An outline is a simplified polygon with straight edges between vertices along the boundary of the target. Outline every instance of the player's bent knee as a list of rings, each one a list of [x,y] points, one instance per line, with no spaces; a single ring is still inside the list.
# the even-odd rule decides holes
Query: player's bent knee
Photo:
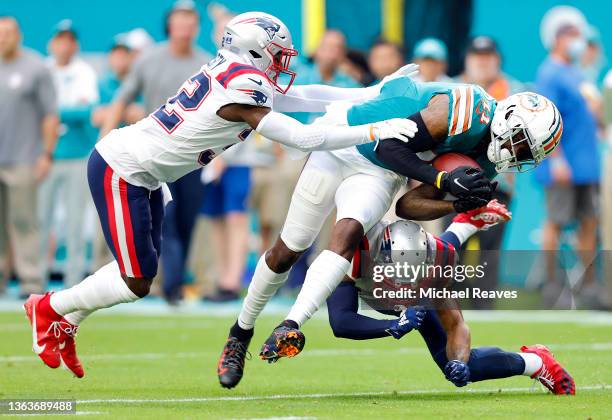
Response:
[[[152,284],[153,280],[152,278],[136,278],[124,276],[124,280],[129,289],[137,296],[140,298],[142,298],[148,295]]]
[[[334,227],[332,234],[332,238],[330,242],[329,250],[349,260],[352,258],[355,249],[364,235],[364,229],[361,223],[354,219],[346,218],[338,221]]]
[[[286,245],[280,237],[279,237],[274,245],[266,254],[266,263],[271,270],[277,273],[283,273],[289,270],[298,259],[302,255],[303,251],[293,251]]]

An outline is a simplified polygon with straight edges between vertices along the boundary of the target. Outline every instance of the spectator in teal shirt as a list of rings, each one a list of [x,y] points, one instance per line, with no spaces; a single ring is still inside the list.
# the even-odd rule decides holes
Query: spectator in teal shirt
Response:
[[[99,85],[99,92],[100,98],[99,105],[94,111],[92,115],[92,123],[94,127],[99,128],[103,123],[106,117],[107,105],[111,103],[116,93],[130,70],[132,64],[138,52],[129,45],[126,34],[120,34],[115,37],[113,46],[111,48],[108,55],[108,71],[100,78]],[[133,124],[146,116],[142,105],[142,100],[139,96],[135,102],[127,106],[123,119],[123,124]]]
[[[79,46],[76,32],[70,20],[63,20],[56,26],[49,47],[51,54],[47,62],[57,94],[60,122],[59,138],[53,154],[54,163],[48,177],[40,188],[40,210],[42,253],[43,257],[49,255],[49,246],[52,226],[56,238],[65,240],[67,255],[64,268],[64,278],[66,286],[72,286],[83,278],[86,270],[85,263],[85,240],[83,236],[83,222],[88,202],[84,197],[88,197],[86,179],[86,162],[95,143],[95,137],[90,124],[91,111],[98,102],[99,98],[96,73],[92,67],[76,56]],[[61,207],[63,211],[63,223],[56,223],[55,218],[56,210]],[[43,258],[43,273],[47,273],[49,258]]]

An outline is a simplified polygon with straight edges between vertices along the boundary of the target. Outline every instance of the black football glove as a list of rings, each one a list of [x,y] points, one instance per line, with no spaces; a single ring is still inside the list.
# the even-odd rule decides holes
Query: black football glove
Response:
[[[490,196],[494,188],[491,183],[482,170],[467,166],[461,166],[447,173],[442,174],[439,187],[443,191],[447,192],[458,198],[474,195],[481,196],[486,198]]]
[[[468,196],[457,199],[452,202],[454,208],[457,213],[462,213],[482,207],[487,205],[490,200],[482,197],[473,195],[474,196]]]

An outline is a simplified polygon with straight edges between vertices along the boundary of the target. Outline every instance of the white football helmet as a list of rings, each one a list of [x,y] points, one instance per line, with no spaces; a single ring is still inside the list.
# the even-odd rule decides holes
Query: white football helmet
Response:
[[[291,34],[285,24],[279,19],[269,14],[258,12],[247,12],[236,16],[227,23],[221,45],[221,49],[225,49],[242,57],[261,71],[265,73],[279,92],[285,93],[294,81],[296,73],[289,70],[290,58],[298,55],[297,51],[293,47]],[[286,74],[291,78],[283,88],[277,85],[279,74]]]
[[[491,141],[488,147],[487,155],[489,160],[495,164],[497,172],[524,172],[534,168],[555,149],[559,143],[563,129],[563,124],[561,116],[556,106],[549,100],[543,96],[532,92],[523,92],[512,95],[498,103],[493,116],[490,129],[491,133]]]

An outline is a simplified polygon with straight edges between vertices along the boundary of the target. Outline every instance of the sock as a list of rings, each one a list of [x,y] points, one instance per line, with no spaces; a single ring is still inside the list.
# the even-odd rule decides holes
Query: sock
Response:
[[[92,311],[99,309],[113,306],[120,303],[132,302],[139,299],[128,287],[121,276],[117,262],[114,261],[101,268],[78,284],[68,289],[53,293],[50,299],[50,304],[55,311],[62,316],[68,314],[81,310]],[[75,315],[75,318],[80,315]]]
[[[236,321],[230,330],[230,335],[236,337],[241,341],[246,341],[251,339],[254,333],[254,329],[253,328],[249,329],[245,329],[241,328],[238,324],[238,321]]]
[[[446,230],[446,232],[451,232],[455,234],[461,244],[463,244],[471,236],[479,230],[476,227],[468,223],[463,223],[453,222]]]
[[[525,368],[525,364],[519,353],[507,352],[495,347],[480,347],[472,349],[468,363],[470,371],[470,381],[475,382],[484,380],[504,378],[523,374]]]
[[[64,315],[64,318],[73,325],[79,326],[82,321],[92,313],[95,311],[93,310],[80,310]]]
[[[269,268],[265,260],[265,254],[260,257],[250,284],[237,321],[237,325],[244,330],[249,330],[254,328],[255,321],[271,297],[275,294],[279,287],[285,283],[288,277],[289,271],[282,273],[276,273]]]
[[[287,317],[287,319],[297,322],[300,326],[313,315],[331,294],[339,284],[350,267],[350,262],[336,253],[325,249],[313,262],[307,272],[304,283],[298,296]]]
[[[543,362],[540,356],[536,354],[532,353],[516,353],[524,360],[525,366],[524,370],[521,375],[523,375],[531,377],[542,368]]]

